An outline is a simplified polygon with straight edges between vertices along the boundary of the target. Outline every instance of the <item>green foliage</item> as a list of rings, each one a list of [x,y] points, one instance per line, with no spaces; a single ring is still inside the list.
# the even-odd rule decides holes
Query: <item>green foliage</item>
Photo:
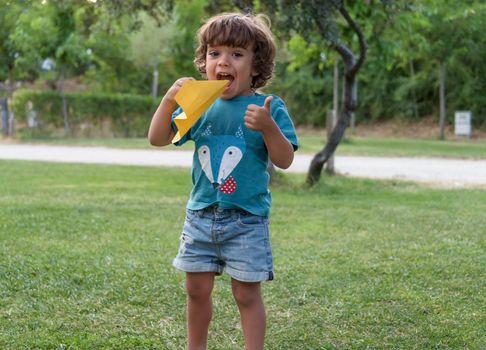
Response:
[[[325,51],[326,44],[319,38],[306,40],[300,34],[293,34],[287,43],[282,43],[277,61],[274,77],[267,90],[280,95],[286,103],[292,116],[293,121],[299,125],[324,126],[328,109],[332,109],[332,90],[326,88],[332,85],[332,71],[328,68],[334,64],[335,55]],[[331,60],[325,55],[330,54]]]
[[[486,24],[484,20],[485,6],[476,0],[466,4],[454,1],[446,3],[433,1],[425,1],[407,10],[398,12],[381,24],[375,21],[378,31],[373,30],[373,35],[369,37],[370,48],[367,62],[363,69],[360,79],[360,117],[367,119],[382,119],[395,117],[414,118],[438,113],[438,64],[444,62],[447,70],[446,79],[447,117],[449,122],[453,121],[454,110],[471,109],[475,117],[474,121],[477,127],[483,126],[486,119],[485,99],[481,99],[476,88],[484,84],[484,78],[480,74],[484,68],[477,60],[484,55],[485,42],[482,34]]]
[[[168,23],[163,26],[158,26],[154,18],[145,13],[141,13],[139,17],[141,21],[140,27],[129,35],[130,47],[129,53],[130,55],[130,59],[136,66],[151,69],[158,64],[161,55],[170,48],[171,40],[177,33],[174,27],[173,21],[168,21]]]
[[[121,19],[117,22],[113,22],[111,18],[102,13],[98,15],[98,20],[92,24],[89,37],[87,40],[87,46],[91,51],[91,63],[88,67],[83,79],[93,85],[93,89],[102,92],[140,93],[145,92],[148,94],[150,90],[150,72],[145,72],[130,61],[129,54],[130,42],[125,29],[132,23],[132,20],[127,18]]]
[[[69,105],[72,125],[75,134],[99,134],[108,133],[114,136],[142,136],[146,135],[151,116],[156,107],[149,96],[145,96],[122,94],[78,93],[65,93]],[[47,91],[40,91],[20,90],[15,93],[12,106],[17,118],[25,121],[32,110],[36,112],[43,129],[62,127],[63,123],[61,115],[61,99],[58,93]],[[109,131],[103,129],[109,125]]]
[[[174,81],[183,76],[191,76],[197,79],[201,79],[200,73],[195,68],[193,62],[196,45],[196,33],[205,18],[205,14],[204,9],[207,4],[208,0],[190,0],[177,3],[174,8],[174,21],[166,25],[177,34],[170,38],[166,42],[166,49],[161,56],[161,60],[164,67],[161,71],[161,75],[160,84],[164,92],[172,85]]]
[[[0,81],[3,81],[7,79],[12,79],[25,78],[31,75],[32,72],[28,69],[16,69],[16,60],[18,59],[19,49],[18,43],[15,41],[13,33],[18,25],[18,20],[24,9],[26,7],[30,6],[31,1],[27,0],[14,1],[0,0]]]
[[[270,91],[277,94],[283,98],[296,125],[306,125],[321,126],[325,125],[326,115],[327,111],[332,108],[332,90],[326,89],[326,86],[332,86],[332,77],[328,74],[324,75],[316,69],[314,64],[309,63],[292,72],[288,70],[284,64],[277,65],[276,70],[276,75],[269,86],[266,90]]]
[[[72,1],[55,2],[51,1],[45,3],[35,2],[20,13],[11,37],[18,49],[16,63],[20,68],[40,70],[42,60],[49,58],[55,62],[57,72],[63,69],[79,74],[82,70],[82,66],[89,60],[85,45],[85,38],[82,32],[82,8],[76,2]]]
[[[42,2],[25,0],[13,1],[0,0],[0,80],[5,81],[9,76],[16,80],[48,79],[56,80],[61,66],[68,70],[67,76],[76,76],[94,92],[107,93],[150,94],[152,67],[157,63],[159,72],[159,91],[164,92],[179,76],[201,77],[193,66],[196,32],[205,17],[223,11],[235,11],[235,2],[230,0],[189,0],[176,2],[148,0],[119,2],[107,1],[92,2],[71,0]],[[472,110],[474,126],[486,128],[486,100],[483,93],[486,89],[486,67],[482,62],[486,56],[486,5],[484,1],[426,0],[414,3],[404,0],[369,0],[358,2],[344,2],[351,15],[363,29],[369,46],[367,59],[358,76],[358,99],[357,122],[395,118],[414,119],[438,114],[438,64],[443,60],[446,68],[447,120],[452,123],[455,110]],[[266,90],[283,96],[297,123],[324,126],[325,116],[332,103],[332,67],[337,56],[328,44],[339,38],[356,51],[357,38],[336,10],[341,0],[301,1],[279,0],[237,1],[240,7],[252,6],[256,12],[263,12],[272,16],[272,29],[279,41],[278,61],[273,84]],[[47,58],[55,60],[58,70],[48,73],[40,71],[40,63]]]

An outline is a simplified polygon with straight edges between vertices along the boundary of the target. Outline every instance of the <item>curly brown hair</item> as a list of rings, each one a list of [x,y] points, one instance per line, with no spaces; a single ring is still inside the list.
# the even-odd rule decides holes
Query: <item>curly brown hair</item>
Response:
[[[251,88],[256,89],[265,86],[272,76],[275,63],[276,47],[273,35],[270,29],[270,21],[267,16],[261,14],[255,15],[251,14],[227,13],[215,16],[206,21],[204,25],[200,28],[197,34],[198,44],[194,63],[199,72],[204,75],[206,72],[206,57],[208,45],[215,46],[223,45],[233,47],[241,47],[246,49],[251,46],[254,52],[253,63],[253,67],[258,74],[253,79]]]

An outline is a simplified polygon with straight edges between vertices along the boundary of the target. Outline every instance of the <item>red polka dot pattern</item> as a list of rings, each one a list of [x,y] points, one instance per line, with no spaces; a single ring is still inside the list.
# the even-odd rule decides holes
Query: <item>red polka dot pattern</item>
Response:
[[[224,183],[220,188],[221,192],[222,192],[225,194],[229,194],[233,193],[236,189],[236,183],[233,177],[230,176]]]

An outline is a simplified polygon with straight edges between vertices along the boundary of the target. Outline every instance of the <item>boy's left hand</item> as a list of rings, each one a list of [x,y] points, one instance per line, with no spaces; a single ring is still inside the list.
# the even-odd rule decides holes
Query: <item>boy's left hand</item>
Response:
[[[260,106],[253,104],[248,105],[244,118],[245,126],[250,129],[256,131],[264,132],[269,129],[276,125],[272,118],[270,105],[273,98],[273,96],[268,96],[265,101],[263,106]]]

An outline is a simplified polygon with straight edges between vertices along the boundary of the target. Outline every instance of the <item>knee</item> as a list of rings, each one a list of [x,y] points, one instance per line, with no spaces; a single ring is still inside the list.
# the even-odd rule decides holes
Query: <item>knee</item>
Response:
[[[192,300],[201,300],[201,301],[209,299],[211,296],[212,290],[212,286],[207,284],[197,283],[187,283],[186,286],[187,296]]]
[[[255,304],[256,303],[261,301],[261,296],[260,291],[259,284],[237,283],[238,284],[233,284],[232,289],[233,295],[238,305],[242,307],[247,307]]]

